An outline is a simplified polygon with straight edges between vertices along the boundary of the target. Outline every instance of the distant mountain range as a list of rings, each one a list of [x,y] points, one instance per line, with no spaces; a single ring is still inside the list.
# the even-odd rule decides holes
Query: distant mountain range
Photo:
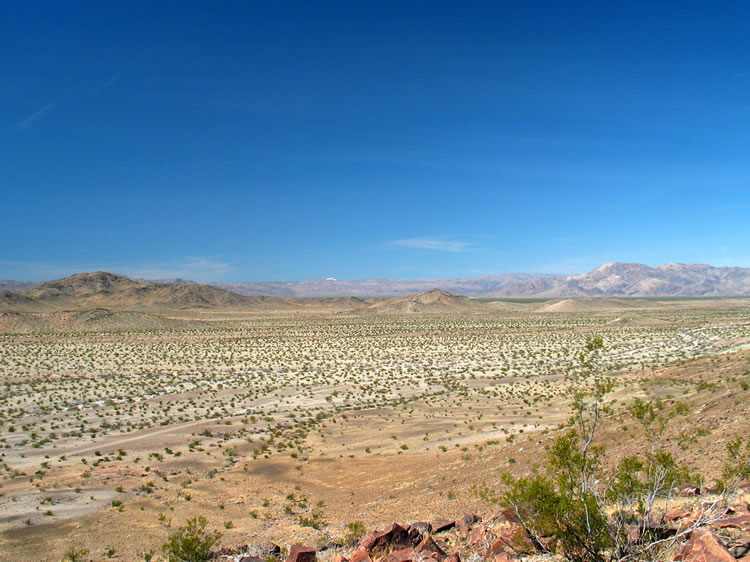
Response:
[[[567,276],[534,274],[505,274],[463,278],[410,280],[382,279],[378,278],[351,281],[325,280],[287,281],[256,283],[219,283],[197,284],[181,279],[152,281],[115,276],[137,286],[126,287],[128,295],[122,304],[145,304],[167,298],[165,286],[182,287],[171,298],[175,304],[192,305],[206,304],[245,305],[259,304],[251,300],[236,299],[237,296],[254,297],[258,296],[296,298],[345,297],[369,298],[398,296],[437,289],[471,297],[528,298],[593,297],[689,297],[750,296],[750,268],[728,267],[714,267],[703,264],[671,264],[652,266],[633,263],[608,263],[588,273]],[[55,290],[54,282],[40,283],[17,281],[0,281],[0,291],[7,291],[36,299]],[[34,290],[43,287],[43,293],[34,296]],[[221,289],[222,293],[211,293],[210,288]]]

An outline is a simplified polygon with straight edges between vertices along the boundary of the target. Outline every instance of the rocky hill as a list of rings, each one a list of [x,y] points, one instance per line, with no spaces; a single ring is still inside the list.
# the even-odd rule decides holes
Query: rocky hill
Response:
[[[5,292],[0,295],[0,307],[7,310],[37,311],[42,310],[59,310],[99,308],[216,308],[255,307],[271,304],[281,307],[290,305],[282,301],[275,302],[271,299],[260,297],[247,297],[207,285],[197,284],[165,284],[143,283],[124,276],[99,271],[92,273],[81,273],[65,278],[44,283],[31,289],[16,293]]]
[[[381,300],[361,309],[361,312],[388,314],[421,313],[446,313],[466,311],[475,311],[484,309],[482,304],[465,296],[455,295],[439,289],[434,289],[429,291]]]
[[[670,264],[651,266],[634,263],[608,263],[586,274],[579,274],[566,277],[551,277],[522,283],[496,291],[492,296],[501,297],[570,297],[593,296],[654,297],[698,297],[721,296],[750,296],[750,268],[729,267],[721,268],[703,264]]]

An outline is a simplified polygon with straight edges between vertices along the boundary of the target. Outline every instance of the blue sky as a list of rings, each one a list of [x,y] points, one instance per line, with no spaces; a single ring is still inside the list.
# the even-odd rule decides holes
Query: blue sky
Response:
[[[253,281],[277,279],[468,276],[508,272],[583,272],[610,261],[687,262],[750,266],[750,7],[747,3],[687,2],[400,2],[4,2],[0,19],[0,189],[0,279],[47,279],[96,268],[154,278],[180,276],[202,281]]]

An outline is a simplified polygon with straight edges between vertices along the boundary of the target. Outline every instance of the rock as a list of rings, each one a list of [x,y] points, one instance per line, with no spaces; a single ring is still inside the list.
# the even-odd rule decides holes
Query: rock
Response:
[[[416,559],[416,554],[414,549],[410,547],[402,549],[393,552],[383,559],[384,562],[412,562]]]
[[[454,553],[447,557],[443,562],[461,562],[461,560],[460,556],[458,552],[454,552]]]
[[[265,559],[254,556],[244,556],[238,560],[240,561],[238,562],[265,562]]]
[[[675,490],[675,495],[682,497],[699,495],[700,491],[698,487],[687,484],[679,485]]]
[[[718,521],[717,524],[720,528],[737,528],[746,530],[750,530],[750,514],[727,518]]]
[[[738,559],[746,556],[750,554],[750,539],[745,538],[738,543],[731,546],[728,549],[731,555]]]
[[[445,552],[429,535],[424,537],[424,538],[415,549],[415,552],[419,554],[426,553],[432,553],[436,554],[440,559],[446,556]]]
[[[674,559],[693,562],[734,562],[735,558],[716,539],[712,532],[706,529],[697,529],[691,534],[690,538],[685,544]]]
[[[503,553],[514,554],[530,554],[536,551],[524,528],[519,525],[516,525],[501,536],[491,542],[489,547],[484,557],[487,558],[492,558]]]
[[[477,523],[482,521],[482,518],[475,514],[471,513],[466,513],[463,517],[462,521],[467,526],[471,527]]]
[[[511,509],[504,509],[493,516],[491,519],[492,522],[500,522],[519,523],[518,517],[515,512]]]
[[[442,532],[452,529],[455,525],[455,521],[451,521],[443,519],[439,519],[432,522],[431,524],[432,528],[432,532],[436,534]]]
[[[366,549],[369,554],[383,554],[400,548],[401,549],[411,547],[411,542],[408,531],[404,527],[394,522],[388,530],[381,532],[368,533],[361,539],[359,544]]]
[[[350,557],[349,562],[372,562],[368,552],[365,547],[359,546],[352,554]]]
[[[286,562],[315,562],[316,558],[316,549],[313,547],[299,545],[295,545],[290,548],[289,554],[286,559]]]
[[[426,522],[415,522],[408,527],[408,531],[409,537],[413,545],[417,545],[424,537],[432,532],[432,527],[430,523]]]
[[[378,533],[377,531],[372,531],[365,534],[358,542],[358,546],[363,548],[368,551],[372,548]]]
[[[509,562],[515,559],[505,552],[501,553],[501,554],[494,557],[493,562]]]
[[[498,556],[507,552],[510,548],[510,547],[505,540],[498,538],[491,542],[487,551],[484,556],[487,559],[493,559]]]
[[[476,546],[482,542],[485,538],[487,533],[487,526],[481,525],[476,527],[471,531],[470,536],[470,542],[472,546]]]
[[[341,554],[338,554],[334,557],[333,562],[349,562],[348,559]]]
[[[260,558],[264,560],[270,557],[274,556],[278,557],[281,553],[281,548],[277,544],[270,542],[251,546],[247,550],[248,555],[252,557]]]
[[[665,521],[671,522],[691,516],[691,512],[689,509],[682,507],[673,507],[665,512],[663,517]]]

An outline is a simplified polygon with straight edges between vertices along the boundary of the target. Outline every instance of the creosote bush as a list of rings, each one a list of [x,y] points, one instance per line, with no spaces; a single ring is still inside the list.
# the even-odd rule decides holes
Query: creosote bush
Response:
[[[750,475],[750,443],[744,444],[739,437],[728,444],[729,459],[719,482],[721,495],[710,505],[705,506],[698,518],[680,532],[669,532],[663,518],[676,488],[682,484],[701,484],[700,479],[678,463],[660,444],[670,418],[687,413],[685,408],[678,406],[668,413],[660,402],[636,399],[628,411],[642,427],[649,446],[647,454],[622,458],[613,474],[604,474],[601,464],[606,448],[594,444],[597,429],[603,414],[609,411],[606,398],[612,387],[611,381],[603,375],[597,360],[603,346],[602,338],[589,338],[579,357],[581,369],[571,380],[570,393],[574,407],[569,429],[555,440],[547,452],[546,471],[535,470],[530,476],[518,478],[506,473],[501,477],[505,488],[499,493],[486,489],[479,492],[485,499],[496,502],[513,511],[539,551],[556,551],[575,561],[600,562],[608,560],[636,560],[661,558],[679,543],[686,534],[725,515],[740,481]]]
[[[162,547],[163,552],[167,555],[168,562],[203,562],[209,560],[211,548],[220,540],[222,534],[217,531],[210,533],[206,531],[207,520],[203,515],[189,520],[186,524],[176,530]]]

